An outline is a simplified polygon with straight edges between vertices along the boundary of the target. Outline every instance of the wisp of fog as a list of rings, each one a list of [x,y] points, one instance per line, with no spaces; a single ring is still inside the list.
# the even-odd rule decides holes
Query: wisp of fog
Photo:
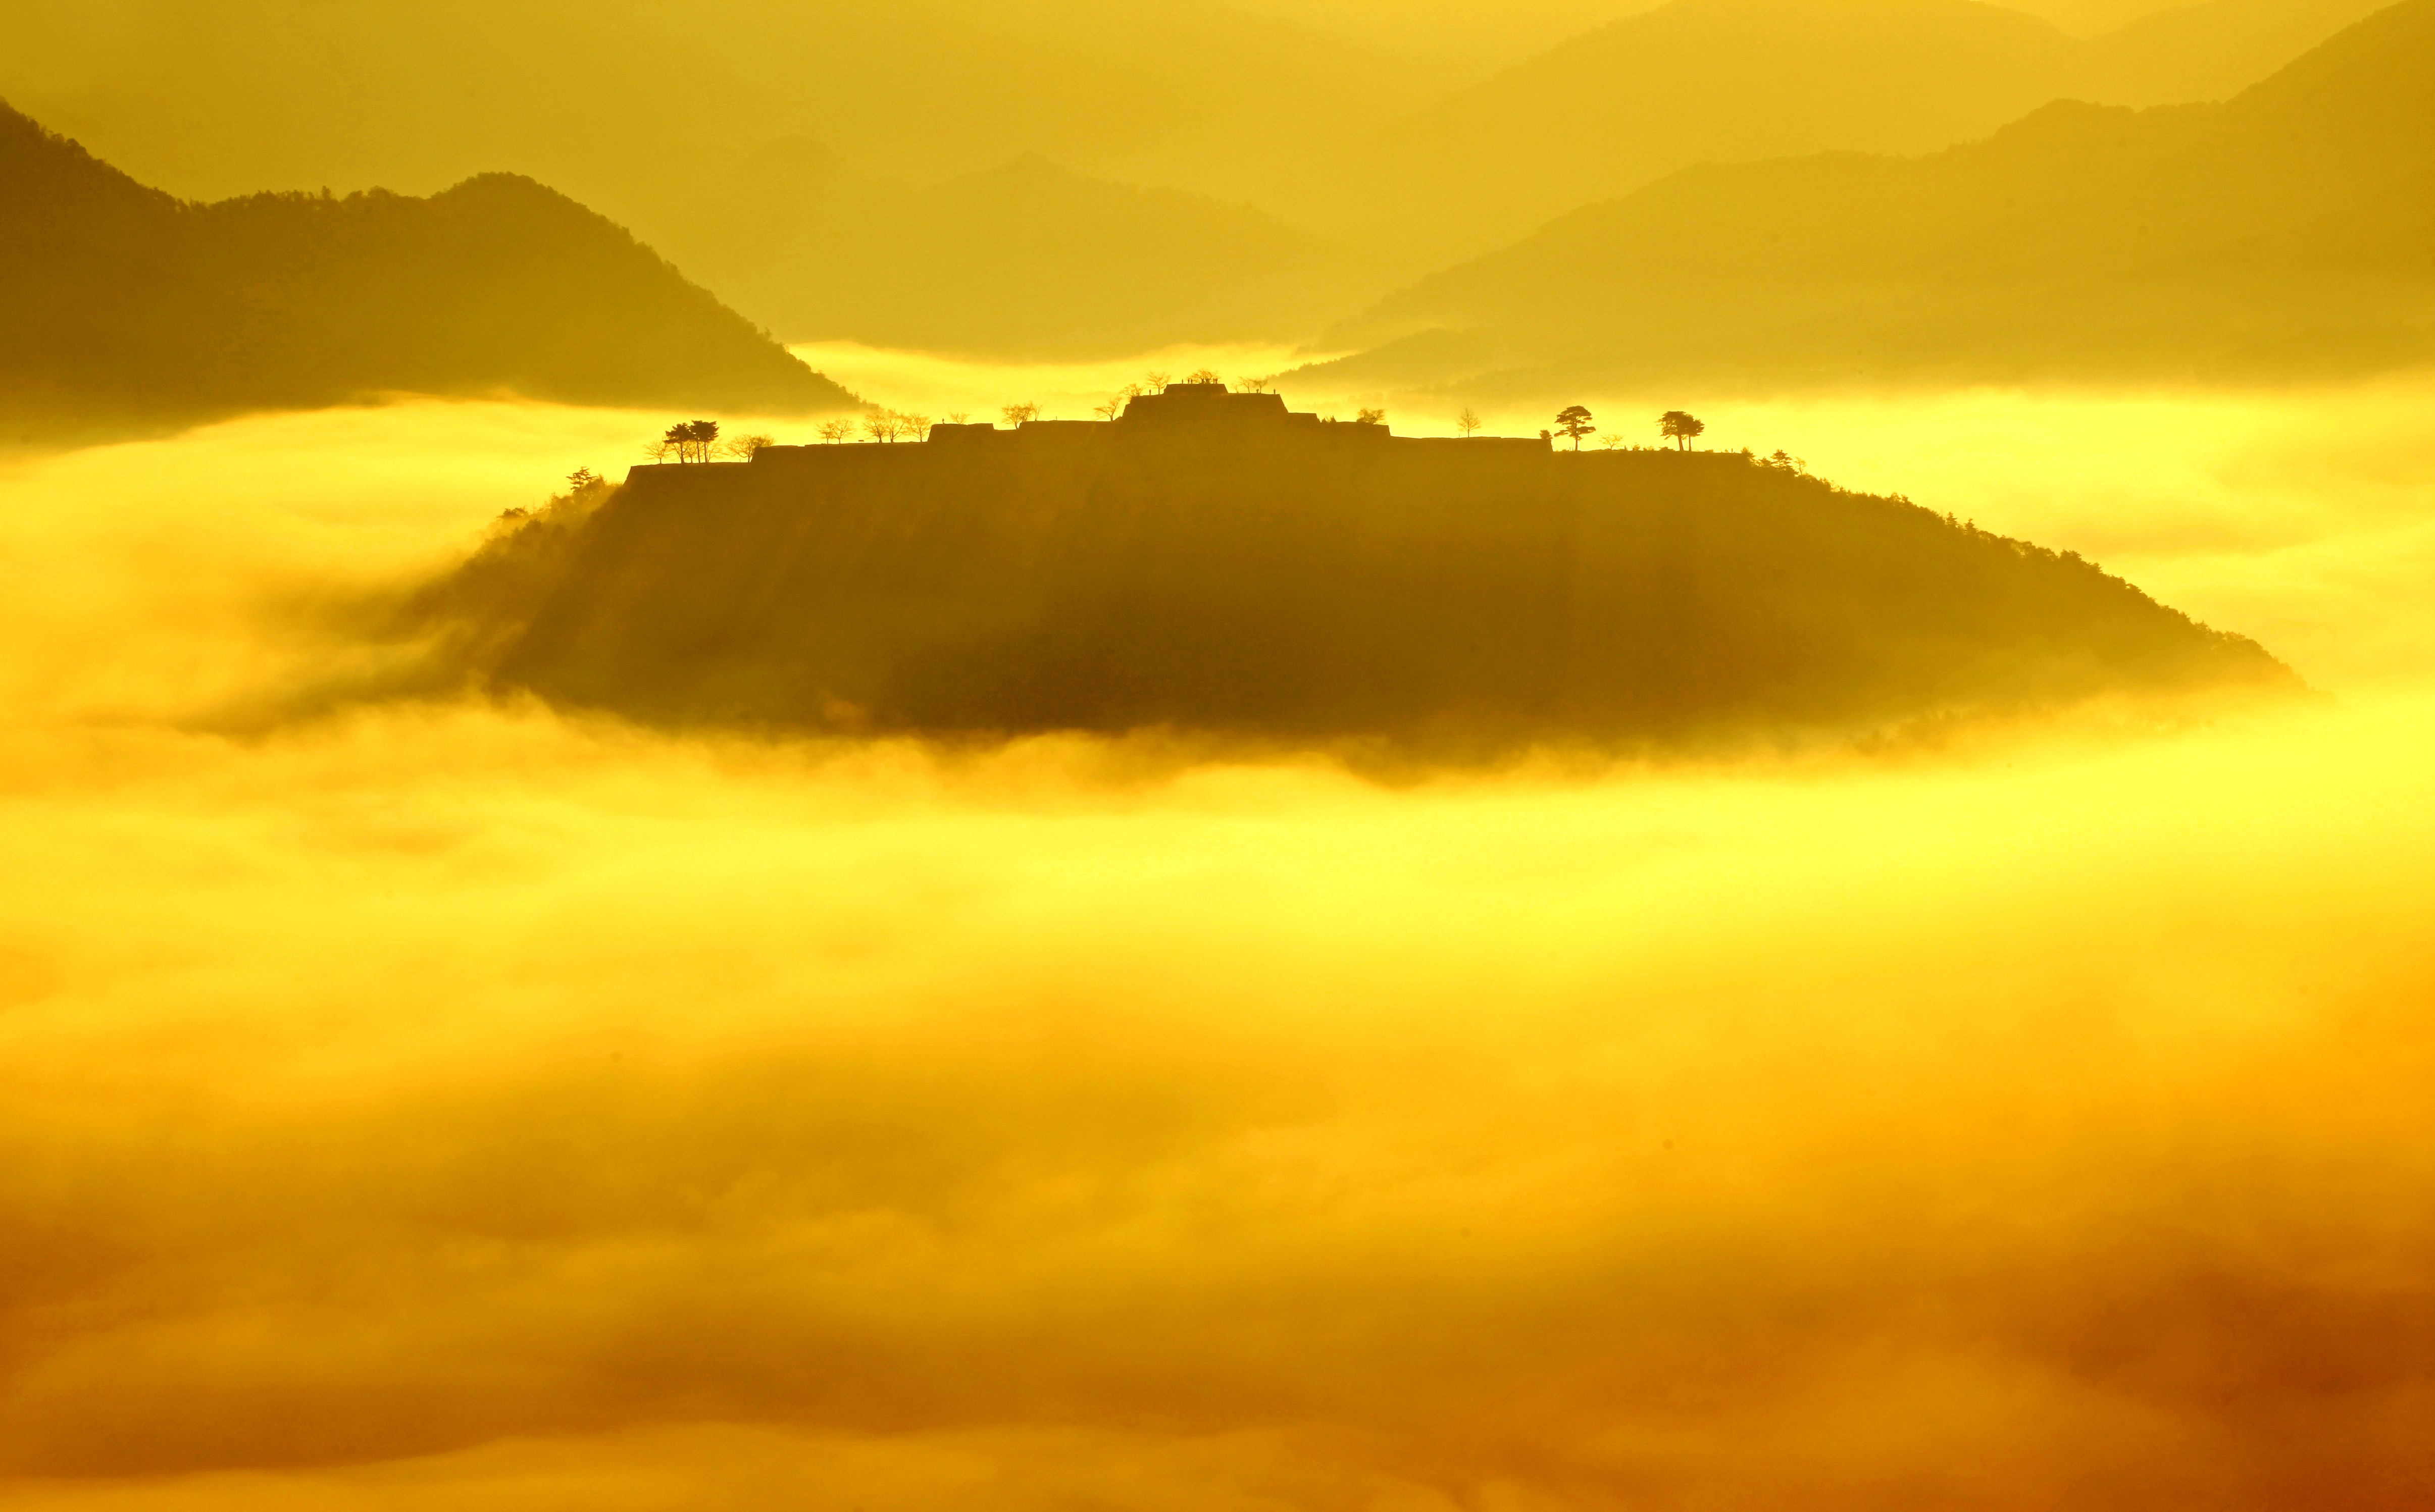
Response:
[[[488,404],[407,404],[240,421],[168,439],[0,461],[7,722],[0,771],[0,1504],[52,1512],[246,1508],[1363,1508],[2419,1505],[2435,1471],[2435,1139],[2423,1111],[2435,1059],[2435,779],[2425,386],[2252,400],[2165,395],[1787,404],[1717,415],[1718,436],[2092,557],[2203,620],[2260,637],[2330,697],[2153,732],[2018,729],[1934,750],[1451,774],[1384,786],[1319,761],[1181,762],[1115,743],[1045,738],[977,751],[665,734],[475,696],[346,703],[280,721],[250,717],[376,660],[348,605],[438,569],[579,465],[615,472],[665,417]],[[908,405],[980,381],[893,359],[897,391],[832,360],[839,380]]]

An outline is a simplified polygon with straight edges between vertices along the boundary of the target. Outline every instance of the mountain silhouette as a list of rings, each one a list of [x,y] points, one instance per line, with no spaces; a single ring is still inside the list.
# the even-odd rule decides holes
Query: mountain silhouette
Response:
[[[2382,9],[2390,0],[2203,0],[2152,10],[2091,39],[2082,48],[2073,88],[2064,93],[2094,102],[2136,106],[2223,100],[2262,80],[2356,23]]]
[[[1372,350],[1324,370],[1327,381],[1410,386],[1475,377],[1490,391],[1566,392],[1581,383],[1650,377],[1764,386],[1920,380],[2142,379],[2186,381],[2343,374],[2416,365],[2435,351],[2435,0],[2407,0],[2358,24],[2228,103],[2136,111],[2057,102],[1981,141],[1913,160],[1842,154],[1691,169],[1622,199],[1574,213],[1518,245],[1420,281],[1334,333],[1335,342]]]
[[[1219,5],[1151,8],[1097,0],[1011,9],[970,0],[583,4],[362,0],[300,16],[287,0],[127,0],[110,7],[21,7],[0,92],[175,195],[216,198],[268,186],[382,183],[421,195],[509,163],[612,217],[786,339],[829,335],[1052,358],[1182,340],[1309,338],[1392,286],[1691,164],[1832,149],[1920,153],[1976,137],[2060,95],[2130,104],[2217,97],[2298,54],[2350,0],[2218,0],[2144,24],[2144,45],[2079,42],[2022,13],[1963,0],[1683,0],[1615,22],[1606,10],[1504,22],[1548,51],[1491,78],[1486,63],[1407,54],[1389,26],[1349,36]],[[806,177],[780,143],[817,140],[852,170]]]
[[[2203,0],[2197,4],[2152,0],[2021,0],[2011,7],[2046,20],[2076,37],[2094,38],[2108,35],[2178,11],[2203,12],[2212,8]],[[2306,22],[2312,13],[2323,16],[2327,34],[2357,17],[2354,0],[2267,0],[2268,4],[2286,14]]]
[[[458,655],[496,686],[663,723],[968,734],[1167,727],[1295,743],[1374,739],[1450,753],[1482,753],[1530,741],[1669,741],[1802,729],[1865,730],[1926,715],[2230,685],[2292,690],[2297,679],[2252,643],[2201,627],[2084,561],[1989,534],[1899,500],[1856,494],[1735,453],[1553,453],[1544,440],[1394,438],[1382,427],[1292,415],[1275,396],[1182,385],[1133,401],[1118,421],[937,427],[927,444],[773,447],[746,464],[658,466],[509,529],[423,601],[428,622],[457,626]]]
[[[739,161],[731,175],[708,180],[691,211],[671,217],[670,249],[740,307],[790,340],[846,338],[880,345],[989,353],[1130,354],[1177,343],[1303,337],[1378,284],[1358,278],[1346,249],[1250,207],[1172,190],[1138,188],[1079,175],[1028,153],[989,170],[921,188],[862,175],[813,144],[780,144]]]
[[[1424,104],[1458,81],[1458,69],[1372,38],[1345,36],[1217,4],[1156,6],[1131,0],[1062,0],[1015,7],[985,0],[363,0],[302,6],[295,0],[114,0],[104,6],[1,3],[12,45],[0,51],[0,96],[80,136],[99,153],[182,197],[217,198],[260,188],[376,183],[424,193],[506,163],[520,167],[666,248],[699,197],[692,191],[764,144],[802,137],[824,143],[870,173],[931,183],[1034,152],[1092,177],[1169,185],[1235,201],[1284,163]]]
[[[145,187],[21,114],[0,106],[0,297],[12,315],[0,328],[0,386],[11,421],[25,437],[187,421],[250,409],[323,405],[383,391],[515,394],[575,403],[805,412],[857,404],[610,222],[536,182],[508,175],[482,175],[425,200],[376,191],[347,196],[262,195],[204,205]]]
[[[1403,246],[1444,259],[1486,252],[1582,205],[1626,194],[1667,174],[1704,162],[1739,162],[1829,150],[1918,154],[1978,137],[2061,96],[2133,106],[2217,99],[2256,81],[2375,7],[2363,0],[2333,12],[2312,0],[2216,0],[2156,17],[2121,33],[2083,42],[2021,12],[1970,0],[1673,0],[1668,5],[1594,29],[1374,132],[1348,159],[1331,159],[1296,213],[1345,233],[1392,234]]]
[[[1346,221],[1383,220],[1440,255],[1472,254],[1514,239],[1556,215],[1700,162],[1765,158],[1833,147],[1892,152],[1926,151],[1982,133],[2055,96],[2077,45],[2058,29],[2025,15],[1967,0],[1678,0],[1579,36],[1372,134],[1353,160],[1357,172],[1329,177],[1328,193],[1343,197]]]

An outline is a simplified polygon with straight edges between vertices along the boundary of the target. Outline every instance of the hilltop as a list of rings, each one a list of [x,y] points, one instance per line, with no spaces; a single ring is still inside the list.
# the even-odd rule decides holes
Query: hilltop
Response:
[[[530,180],[486,174],[425,199],[385,193],[259,195],[207,205],[183,201],[147,186],[0,105],[0,299],[11,315],[0,327],[0,389],[13,426],[29,436],[199,420],[250,409],[325,405],[384,391],[516,394],[562,402],[808,412],[857,404],[611,222]]]
[[[1331,370],[1336,382],[1419,385],[1483,375],[1482,389],[1546,393],[1660,374],[1671,381],[1776,386],[1855,382],[2288,378],[2390,369],[2435,359],[2435,0],[2407,0],[2358,24],[2225,104],[2134,110],[2065,102],[2045,107],[1982,141],[1912,160],[1843,153],[1686,171],[1620,200],[1574,213],[1517,246],[1426,278],[1336,331],[1334,343],[1374,350]]]
[[[1178,385],[1134,400],[1117,421],[937,427],[926,444],[769,448],[748,464],[656,466],[507,531],[424,600],[471,670],[495,686],[670,725],[970,734],[1165,727],[1292,743],[1378,739],[1471,752],[1532,741],[1648,742],[1802,730],[1858,730],[1926,714],[2233,685],[2295,688],[2297,679],[2253,643],[2204,628],[2081,559],[1992,535],[1896,499],[1855,494],[1739,454],[1556,453],[1542,439],[1412,439],[1288,412],[1275,396]]]

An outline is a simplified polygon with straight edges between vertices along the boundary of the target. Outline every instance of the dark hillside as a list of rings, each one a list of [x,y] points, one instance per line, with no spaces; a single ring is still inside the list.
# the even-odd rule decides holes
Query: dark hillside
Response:
[[[566,402],[803,412],[855,403],[613,225],[530,180],[490,174],[423,200],[375,191],[346,196],[263,195],[209,205],[185,204],[144,186],[0,106],[0,296],[12,317],[0,326],[0,387],[12,423],[35,432],[198,419],[253,408],[314,406],[389,390],[444,393],[504,391]]]
[[[485,668],[503,685],[664,723],[980,732],[1174,727],[1296,741],[1381,736],[1440,747],[1483,748],[1531,739],[1637,740],[1797,727],[1865,727],[1930,712],[2240,683],[2296,686],[2291,675],[2252,643],[2204,628],[2085,562],[1960,525],[1899,500],[1850,494],[1734,454],[1554,454],[1541,441],[1414,440],[1287,414],[1275,398],[1175,387],[1108,423],[939,428],[926,445],[774,448],[746,465],[646,467],[578,526],[543,522],[495,542],[433,601],[475,625]]]

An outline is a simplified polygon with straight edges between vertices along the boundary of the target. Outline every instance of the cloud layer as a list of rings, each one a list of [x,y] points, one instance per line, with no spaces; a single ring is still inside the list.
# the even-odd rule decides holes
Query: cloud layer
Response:
[[[665,741],[510,707],[382,707],[232,738],[188,717],[325,666],[265,591],[401,571],[504,504],[518,413],[459,408],[316,421],[395,428],[389,483],[363,437],[265,429],[20,467],[8,482],[12,574],[54,550],[67,565],[14,606],[13,720],[0,772],[0,1504],[31,1508],[1055,1508],[2418,1505],[2435,1468],[2422,1427],[2435,1402],[2435,1136],[2427,1132],[2435,699],[2409,691],[2156,737],[2022,734],[1933,760],[1512,775],[1382,788],[1316,765],[1163,767],[1105,747],[1043,741],[989,755]],[[188,486],[136,502],[147,471]]]

